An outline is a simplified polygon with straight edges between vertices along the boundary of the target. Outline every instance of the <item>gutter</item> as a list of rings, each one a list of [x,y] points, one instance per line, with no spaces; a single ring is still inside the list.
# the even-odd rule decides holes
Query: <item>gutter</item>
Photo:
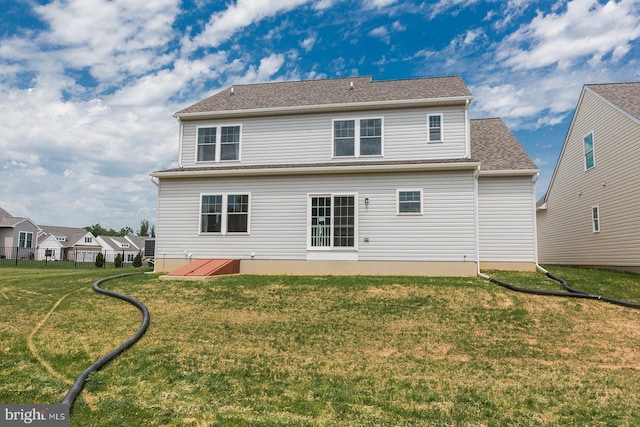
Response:
[[[460,96],[456,97],[408,99],[385,101],[372,101],[326,104],[259,108],[232,110],[180,113],[173,114],[179,120],[193,120],[226,118],[244,116],[263,116],[287,114],[305,114],[322,112],[351,111],[355,109],[366,110],[377,110],[387,108],[403,108],[424,106],[445,105],[453,105],[463,103],[467,105],[474,98],[469,96]]]
[[[207,169],[190,168],[168,171],[158,171],[150,174],[152,178],[176,178],[221,177],[252,176],[295,175],[344,174],[355,174],[360,173],[383,172],[391,173],[396,172],[427,171],[476,170],[480,167],[480,162],[453,162],[451,163],[405,163],[383,164],[343,165],[336,164],[327,166],[317,165],[275,165],[271,167],[233,167],[227,168],[219,167],[205,168]]]

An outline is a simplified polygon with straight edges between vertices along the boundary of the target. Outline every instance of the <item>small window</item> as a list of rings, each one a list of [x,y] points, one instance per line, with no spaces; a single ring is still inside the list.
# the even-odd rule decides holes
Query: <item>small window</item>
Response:
[[[87,236],[84,238],[84,242],[86,243],[90,243],[88,244],[92,243],[92,237]]]
[[[443,139],[442,134],[443,136],[442,125],[442,114],[437,114],[433,115],[428,115],[428,142],[441,142]]]
[[[595,166],[594,147],[594,143],[593,132],[583,138],[584,144],[585,168],[585,170],[589,170]]]
[[[397,194],[398,206],[398,214],[422,214],[422,190],[398,190]]]
[[[201,127],[197,129],[197,161],[231,161],[240,160],[240,138],[241,130],[239,125],[234,126],[206,127]]]
[[[593,232],[599,232],[600,230],[600,224],[599,205],[598,207],[597,205],[592,207],[592,218]]]

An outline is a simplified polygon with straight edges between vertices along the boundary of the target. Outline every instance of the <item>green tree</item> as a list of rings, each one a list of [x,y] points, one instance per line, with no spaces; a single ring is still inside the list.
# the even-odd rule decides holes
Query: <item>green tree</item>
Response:
[[[102,253],[103,252],[98,252],[98,253],[95,260],[95,265],[97,268],[101,268],[104,267],[104,261],[105,263],[104,256]]]
[[[156,238],[154,237],[156,237],[155,234],[155,225],[152,225],[151,230],[150,237]]]
[[[149,221],[145,219],[141,221],[140,228],[138,232],[138,236],[149,236]]]
[[[119,252],[118,252],[114,260],[114,264],[115,268],[121,268],[123,263],[122,256]]]
[[[121,229],[117,234],[119,236],[123,236],[132,235],[134,234],[134,230],[131,227],[127,226],[122,228]]]
[[[142,265],[142,261],[141,254],[139,251],[134,258],[132,263],[133,267],[141,267]]]

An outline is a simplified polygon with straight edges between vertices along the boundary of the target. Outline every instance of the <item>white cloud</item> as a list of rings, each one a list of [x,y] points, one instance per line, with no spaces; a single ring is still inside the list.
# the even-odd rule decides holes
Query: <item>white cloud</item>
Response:
[[[169,40],[174,37],[172,25],[178,12],[178,0],[159,0],[155,1],[129,0],[118,1],[96,0],[58,0],[34,8],[44,22],[49,25],[49,30],[41,34],[37,41],[44,52],[58,51],[64,54],[57,57],[67,66],[79,69],[87,67],[92,76],[102,81],[108,80],[112,84],[132,74],[137,75],[166,64],[170,61],[163,53]]]
[[[210,46],[216,48],[226,41],[235,33],[239,30],[267,17],[273,16],[281,12],[287,11],[299,6],[308,2],[310,0],[279,0],[275,1],[253,0],[238,0],[236,4],[230,6],[224,11],[213,14],[203,32],[194,38],[193,43],[198,47]]]
[[[397,2],[397,0],[364,0],[363,3],[365,7],[370,8],[376,8],[378,9],[386,7],[391,5]]]
[[[609,1],[603,5],[594,0],[574,0],[569,2],[563,12],[545,14],[540,11],[530,24],[524,26],[504,40],[497,52],[497,58],[515,69],[532,69],[555,65],[562,69],[567,69],[577,60],[586,58],[596,64],[600,62],[604,56],[611,54],[613,61],[622,58],[630,49],[629,43],[640,37],[640,11],[638,0]]]
[[[302,41],[301,40],[300,45],[306,52],[310,52],[315,44],[317,40],[317,36],[313,35],[306,38]]]

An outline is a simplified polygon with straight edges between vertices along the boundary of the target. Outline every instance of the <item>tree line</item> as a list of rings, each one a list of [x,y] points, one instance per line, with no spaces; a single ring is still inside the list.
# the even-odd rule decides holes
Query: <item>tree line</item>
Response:
[[[120,236],[135,235],[142,236],[155,237],[155,225],[150,225],[148,220],[142,220],[140,224],[140,228],[134,232],[134,229],[128,226],[122,228],[118,231],[111,228],[106,228],[102,227],[99,223],[89,226],[84,227],[87,231],[92,233],[95,236]]]

